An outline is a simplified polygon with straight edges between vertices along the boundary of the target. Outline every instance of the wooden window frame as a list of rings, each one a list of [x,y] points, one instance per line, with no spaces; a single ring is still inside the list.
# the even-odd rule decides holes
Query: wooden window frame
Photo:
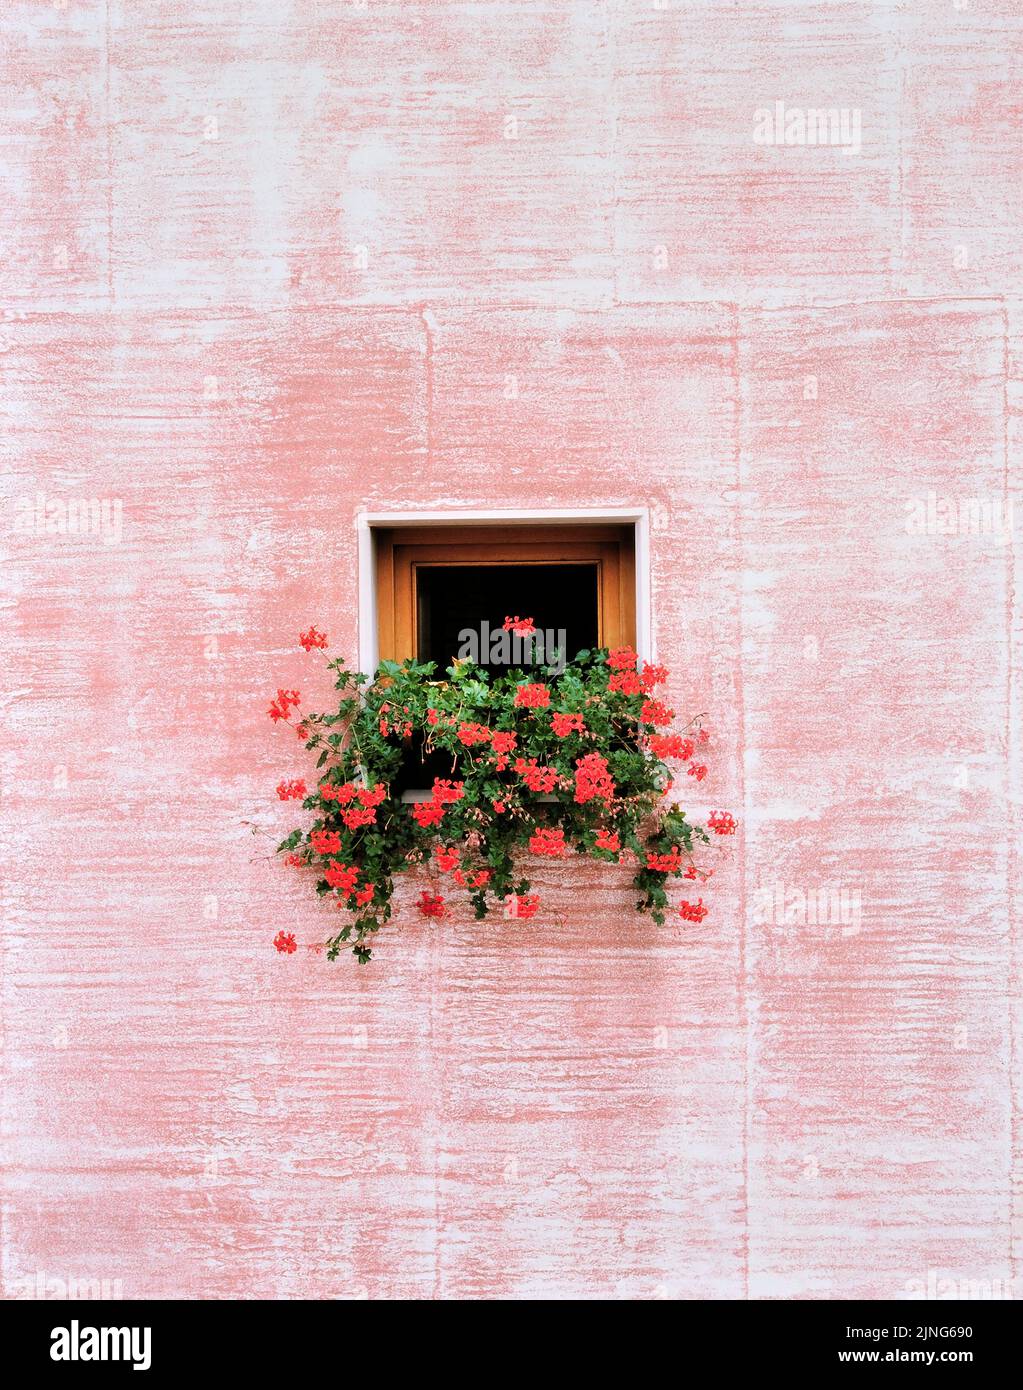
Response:
[[[417,656],[418,646],[417,570],[422,567],[455,566],[504,566],[594,564],[597,570],[597,606],[598,646],[634,645],[636,639],[634,538],[630,528],[588,525],[563,527],[521,525],[513,531],[506,527],[449,528],[445,527],[380,529],[376,539],[377,630],[379,658],[400,661]],[[536,614],[538,626],[545,626],[544,614]]]
[[[593,559],[600,567],[598,620],[603,644],[630,642],[645,659],[656,660],[649,610],[649,523],[646,509],[593,510],[382,513],[361,512],[356,519],[359,548],[359,667],[371,673],[382,659],[415,653],[414,567],[414,563],[566,563]]]

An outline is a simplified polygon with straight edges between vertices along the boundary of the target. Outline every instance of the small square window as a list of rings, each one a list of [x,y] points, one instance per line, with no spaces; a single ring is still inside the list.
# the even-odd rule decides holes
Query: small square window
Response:
[[[579,650],[637,644],[636,523],[534,522],[517,519],[499,525],[494,522],[372,525],[372,556],[375,584],[369,616],[375,617],[375,648],[366,668],[383,659],[433,661],[440,681],[455,658],[469,655],[494,669],[528,665],[502,628],[507,617],[531,618],[543,637],[543,661],[557,661],[554,648],[564,641],[563,659],[571,660]],[[451,754],[425,754],[421,738],[412,737],[393,790],[409,801],[424,798],[435,777],[452,776]],[[470,636],[476,638],[476,654],[467,646]]]
[[[438,677],[456,656],[470,654],[466,644],[475,636],[480,664],[502,666],[521,664],[499,638],[507,617],[530,618],[545,637],[545,655],[553,658],[549,643],[564,644],[563,659],[572,659],[579,650],[636,643],[634,528],[629,526],[557,525],[519,525],[501,527],[479,526],[380,529],[376,535],[378,657],[401,661],[412,658],[436,662]]]

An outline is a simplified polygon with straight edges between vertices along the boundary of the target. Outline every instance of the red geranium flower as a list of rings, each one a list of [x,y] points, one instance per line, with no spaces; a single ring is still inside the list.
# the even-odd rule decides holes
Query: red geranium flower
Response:
[[[444,916],[445,906],[445,901],[443,896],[439,894],[431,894],[424,889],[416,905],[421,913],[427,917],[438,918]]]
[[[464,722],[458,727],[457,736],[462,744],[467,747],[472,747],[478,744],[489,742],[491,738],[491,731],[487,726],[471,722]]]
[[[560,779],[560,775],[556,767],[539,767],[535,759],[526,759],[519,757],[514,764],[514,771],[519,774],[530,790],[536,793],[548,794],[556,788]]]
[[[609,681],[609,690],[620,692],[628,696],[643,693],[643,686],[640,676],[633,670],[619,670],[614,672]]]
[[[299,637],[299,644],[308,652],[314,648],[325,649],[328,644],[326,634],[319,632],[314,625],[309,628],[307,632],[301,633]]]
[[[520,635],[530,635],[536,631],[532,618],[521,619],[516,615],[513,617],[506,617],[502,626],[505,631],[512,631]]]
[[[279,953],[294,953],[297,948],[295,937],[293,933],[286,933],[281,929],[273,940],[273,945]]]
[[[301,779],[292,779],[278,784],[276,789],[278,797],[282,800],[297,799],[303,799],[307,794],[305,781]]]
[[[679,911],[679,915],[685,920],[699,923],[708,915],[708,910],[703,904],[701,897],[695,904],[682,900]]]
[[[299,705],[301,697],[298,691],[278,689],[276,697],[271,703],[268,712],[274,723],[280,720],[289,718],[289,708]]]
[[[560,713],[554,712],[551,716],[552,727],[554,732],[558,737],[563,738],[574,732],[582,733],[586,729],[582,713]]]
[[[359,871],[356,866],[349,866],[339,862],[333,862],[326,867],[324,876],[329,886],[338,889],[344,897],[349,897],[354,891]]]
[[[631,647],[625,646],[610,650],[607,659],[607,664],[613,671],[635,671],[638,660],[638,655]]]
[[[432,791],[432,798],[434,802],[444,805],[453,804],[464,797],[464,783],[460,781],[454,782],[448,779],[436,778]]]
[[[559,857],[563,856],[566,850],[564,831],[560,826],[555,828],[544,828],[536,830],[531,837],[528,845],[530,852],[541,856]]]
[[[662,759],[675,758],[684,761],[691,757],[693,752],[693,742],[677,734],[663,735],[652,734],[647,741],[650,751],[657,757]]]
[[[641,722],[654,725],[669,725],[674,717],[674,711],[666,707],[662,702],[652,699],[647,699],[642,706],[640,717]]]
[[[584,804],[594,799],[610,800],[614,796],[615,784],[605,759],[599,754],[594,752],[578,760],[575,773],[576,787],[574,799],[578,804]]]
[[[526,708],[530,709],[547,708],[550,703],[550,693],[548,687],[541,683],[531,683],[517,687],[514,702],[515,708]]]

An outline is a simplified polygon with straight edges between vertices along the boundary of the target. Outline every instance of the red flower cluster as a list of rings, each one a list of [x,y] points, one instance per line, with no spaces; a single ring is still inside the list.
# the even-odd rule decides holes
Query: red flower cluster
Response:
[[[677,872],[682,865],[681,852],[678,846],[673,846],[669,852],[662,854],[651,851],[647,852],[647,868],[660,873],[668,874]]]
[[[356,885],[360,871],[357,866],[349,866],[342,863],[332,863],[327,866],[324,876],[330,886],[337,889],[348,906],[366,906],[373,900],[376,885],[367,882],[360,890],[356,891]],[[339,903],[339,907],[346,904]]]
[[[460,782],[453,782],[447,779],[435,779],[430,802],[413,802],[412,814],[417,823],[423,827],[439,824],[443,818],[447,806],[456,802],[464,796],[464,784]]]
[[[677,734],[662,735],[654,734],[648,738],[647,743],[650,750],[655,756],[662,759],[673,758],[685,761],[692,756],[693,747],[692,741]]]
[[[496,771],[505,771],[509,760],[508,755],[516,748],[517,736],[514,731],[494,731],[491,737],[491,745],[496,757]]]
[[[614,672],[610,678],[608,687],[610,691],[617,691],[628,696],[644,693],[644,687],[640,676],[635,670],[622,670]]]
[[[532,618],[521,619],[516,615],[513,617],[506,617],[502,626],[505,631],[511,631],[523,636],[533,634],[536,630]]]
[[[564,838],[564,832],[562,827],[537,829],[530,838],[528,846],[530,852],[541,856],[562,857],[567,849]]]
[[[309,839],[313,849],[317,854],[324,855],[334,854],[340,851],[341,843],[341,837],[339,832],[323,830],[310,831]]]
[[[674,712],[657,699],[646,699],[642,707],[640,717],[641,722],[657,726],[670,724],[674,717]]]
[[[440,720],[440,716],[437,710],[431,707],[427,710],[426,721],[429,726],[436,726]]]
[[[737,823],[730,812],[713,811],[708,818],[708,826],[720,835],[735,834]]]
[[[385,800],[387,793],[386,785],[378,783],[367,787],[351,781],[338,786],[327,783],[320,784],[319,791],[322,799],[327,802],[334,801],[342,808],[340,816],[347,828],[354,829],[360,826],[374,824],[376,819],[376,808]]]
[[[365,807],[376,807],[385,799],[387,790],[385,784],[374,784],[369,787],[350,781],[337,786],[329,783],[320,784],[319,791],[321,798],[325,801],[336,801],[341,807],[355,802]]]
[[[279,953],[294,953],[297,949],[295,937],[293,933],[287,933],[280,929],[273,941],[273,945]]]
[[[527,759],[519,757],[514,764],[514,770],[523,780],[532,792],[548,794],[558,786],[560,775],[556,768],[539,766],[536,759]]]
[[[293,706],[297,706],[300,702],[300,692],[293,690],[285,690],[278,688],[276,697],[271,703],[268,712],[274,723],[280,720],[289,718],[289,709]]]
[[[622,671],[635,670],[638,662],[638,654],[630,647],[626,646],[610,650],[607,659],[607,664],[613,671]]]
[[[708,909],[703,905],[702,897],[694,904],[684,900],[680,903],[679,915],[685,920],[699,923],[705,918],[708,913]]]
[[[637,670],[639,655],[628,646],[609,651],[607,662],[613,673],[609,681],[609,689],[629,695],[648,694],[658,685],[667,679],[668,673],[665,667],[644,662],[641,675]],[[643,722],[657,722],[652,719]]]
[[[460,886],[467,889],[477,889],[483,887],[490,880],[491,874],[489,870],[482,869],[475,872],[463,870],[460,868],[455,870],[454,877],[456,883]]]
[[[575,779],[576,785],[574,799],[576,803],[584,804],[594,799],[610,801],[615,791],[615,784],[611,775],[605,758],[595,752],[578,760],[576,764]]]
[[[457,867],[460,861],[460,851],[455,847],[446,848],[440,846],[436,847],[436,856],[438,867],[441,872],[448,872]]]
[[[574,732],[585,732],[585,723],[582,713],[552,713],[551,719],[553,731],[558,737],[563,738]]]
[[[550,692],[546,685],[539,683],[533,683],[517,686],[514,702],[515,708],[526,708],[530,709],[547,708],[550,703]]]
[[[298,640],[300,645],[308,652],[314,648],[325,649],[328,644],[327,635],[318,631],[314,624],[307,632],[301,633]]]
[[[309,727],[304,723],[295,726],[296,734],[300,741],[306,741],[309,737]]]
[[[472,722],[462,722],[457,731],[457,737],[462,744],[467,747],[472,747],[478,744],[487,743],[491,741],[491,731],[488,726]]]
[[[285,859],[286,866],[301,867],[304,865],[304,861],[300,855],[292,852],[287,855]]]
[[[292,779],[278,784],[276,791],[279,798],[283,801],[291,799],[303,799],[307,793],[306,785],[303,779]]]
[[[416,905],[423,916],[433,918],[439,918],[444,915],[445,907],[445,901],[443,896],[439,894],[432,894],[427,891],[423,890]]]
[[[708,769],[705,765],[698,765],[692,762],[687,770],[689,775],[695,777],[696,781],[701,781],[706,777]]]
[[[602,850],[613,852],[619,852],[621,847],[619,837],[616,833],[604,828],[600,828],[597,833],[595,843],[595,847]]]
[[[514,917],[526,919],[531,919],[536,913],[540,904],[540,899],[538,895],[512,894],[505,898],[505,912],[508,917]]]
[[[433,782],[432,797],[434,802],[444,805],[454,804],[464,797],[464,783],[460,781],[454,782],[448,779],[438,779]]]
[[[359,871],[358,866],[349,866],[340,862],[328,864],[324,876],[329,886],[339,890],[343,896],[347,897],[354,893]]]

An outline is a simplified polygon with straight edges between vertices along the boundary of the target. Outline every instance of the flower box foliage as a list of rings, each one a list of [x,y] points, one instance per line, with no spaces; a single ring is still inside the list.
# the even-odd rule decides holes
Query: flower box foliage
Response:
[[[316,761],[315,787],[310,794],[302,777],[283,780],[276,790],[282,800],[301,799],[313,823],[293,830],[278,847],[290,866],[313,871],[317,893],[345,911],[345,922],[326,944],[333,960],[347,942],[361,964],[371,959],[371,938],[391,916],[395,875],[424,865],[465,893],[479,919],[497,907],[507,916],[533,917],[539,906],[525,867],[531,859],[556,859],[573,852],[603,863],[634,862],[637,907],[662,924],[669,906],[667,880],[680,877],[701,882],[710,874],[695,862],[693,849],[734,831],[735,822],[727,812],[713,812],[705,829],[666,799],[674,781],[668,762],[682,762],[696,782],[707,774],[697,754],[709,737],[694,720],[683,732],[671,731],[674,715],[653,692],[668,677],[664,668],[642,663],[631,649],[582,651],[563,667],[497,670],[457,660],[439,677],[433,663],[384,661],[373,678],[349,670],[342,658],[329,661],[340,700],[332,713],[300,713],[301,694],[279,689],[269,711],[272,720],[292,725]],[[415,757],[426,767],[442,758],[447,776],[432,776],[428,799],[405,803],[396,789]],[[417,903],[425,916],[444,916],[446,899],[436,883]],[[307,651],[326,648],[326,637],[314,627],[299,637]],[[699,922],[707,911],[701,900],[680,905],[682,920]],[[294,935],[281,931],[274,943],[282,953],[295,951]],[[531,630],[531,620],[508,619],[518,633]]]

